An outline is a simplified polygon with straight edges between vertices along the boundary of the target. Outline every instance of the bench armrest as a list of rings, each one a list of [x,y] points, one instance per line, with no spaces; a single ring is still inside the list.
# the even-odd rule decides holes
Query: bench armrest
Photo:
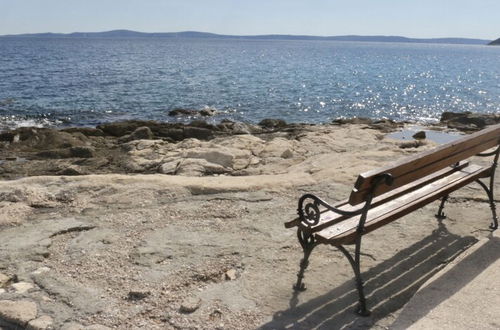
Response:
[[[342,216],[349,217],[361,214],[363,210],[363,207],[353,211],[348,211],[342,210],[329,204],[318,197],[312,194],[305,194],[299,199],[298,206],[298,212],[299,218],[292,221],[284,225],[287,226],[289,223],[292,227],[297,221],[300,226],[308,228],[312,228],[318,224],[320,220],[321,214],[327,210],[329,210]],[[324,207],[326,209],[321,212],[320,206]]]
[[[300,218],[297,218],[295,219],[284,223],[285,228],[292,228],[300,225]]]

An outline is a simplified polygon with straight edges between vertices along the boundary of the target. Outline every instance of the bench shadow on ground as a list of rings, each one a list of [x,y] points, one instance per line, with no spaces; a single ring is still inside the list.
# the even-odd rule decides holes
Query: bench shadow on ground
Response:
[[[365,291],[368,301],[368,307],[371,311],[371,317],[360,317],[354,311],[357,305],[358,295],[355,289],[354,280],[345,282],[325,294],[299,305],[298,300],[299,294],[290,289],[290,307],[286,310],[275,313],[271,321],[264,325],[259,329],[368,329],[377,321],[403,307],[415,293],[422,284],[444,267],[445,263],[456,256],[478,240],[469,236],[465,237],[452,234],[448,231],[443,223],[439,222],[438,228],[430,235],[418,242],[399,252],[391,258],[362,273],[365,281]],[[306,274],[305,283],[314,286],[314,278]],[[314,268],[314,262],[309,266]],[[334,277],[334,273],[328,275]]]

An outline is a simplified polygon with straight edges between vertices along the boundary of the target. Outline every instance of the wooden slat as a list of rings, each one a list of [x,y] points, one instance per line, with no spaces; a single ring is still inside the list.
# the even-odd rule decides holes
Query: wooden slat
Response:
[[[485,150],[489,149],[498,145],[500,141],[500,124],[499,124],[458,140],[441,146],[432,150],[409,157],[387,166],[360,174],[356,182],[353,190],[349,198],[350,205],[356,205],[366,200],[367,195],[371,193],[372,186],[374,178],[378,175],[386,173],[390,173],[394,179],[392,186],[382,185],[372,195],[377,196],[384,193],[402,186],[436,171],[473,156]]]
[[[420,188],[423,186],[447,176],[468,166],[469,162],[460,162],[457,167],[449,167],[434,173],[428,176],[415,181],[399,188],[377,197],[372,202],[371,207],[373,208],[384,203]],[[310,229],[314,232],[321,230],[347,218],[327,209],[323,209],[319,223]],[[347,201],[341,201],[333,206],[344,211],[353,212],[359,210],[361,206],[353,206],[347,203]],[[284,224],[286,228],[291,228],[300,224],[300,218],[297,218]]]
[[[475,165],[471,166],[440,179],[408,194],[403,195],[400,197],[369,210],[364,233],[372,231],[386,224],[412,212],[417,209],[448,194],[453,191],[468,184],[476,179],[484,176],[491,169],[482,167]],[[357,235],[356,228],[359,222],[360,216],[356,216],[324,229],[314,234],[320,242],[334,245],[349,244],[353,243]]]

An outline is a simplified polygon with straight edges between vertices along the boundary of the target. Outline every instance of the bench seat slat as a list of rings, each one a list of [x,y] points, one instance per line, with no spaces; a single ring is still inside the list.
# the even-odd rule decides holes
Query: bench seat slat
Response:
[[[349,199],[349,204],[356,205],[362,203],[369,194],[376,196],[411,182],[414,180],[427,175],[461,160],[466,159],[490,148],[498,146],[500,137],[500,123],[489,128],[441,146],[435,149],[403,159],[399,161],[378,169],[372,170],[359,175]],[[374,180],[378,175],[388,173],[392,175],[393,179],[392,186],[380,185],[374,193],[371,190]]]
[[[438,179],[411,192],[381,204],[380,206],[371,208],[367,214],[367,220],[365,224],[365,233],[372,231],[387,223],[397,219],[445,195],[449,192],[453,191],[479,178],[483,177],[488,174],[491,168],[486,168],[476,165],[471,165],[449,175]],[[323,243],[337,245],[354,243],[357,234],[356,229],[360,216],[356,216],[330,226],[315,233],[316,238]],[[324,214],[328,215],[329,211]],[[327,222],[331,223],[331,219]]]
[[[464,161],[459,163],[456,167],[449,167],[422,178],[412,183],[398,188],[375,198],[372,202],[372,207],[375,207],[398,197],[402,195],[417,189],[422,186],[442,178],[468,166],[470,162]],[[347,218],[332,211],[323,208],[320,220],[317,225],[312,227],[311,230],[315,232],[332,225]],[[344,211],[352,212],[360,209],[360,206],[351,206],[346,200],[333,205],[337,208]],[[299,225],[301,219],[297,218],[285,224],[286,229]]]

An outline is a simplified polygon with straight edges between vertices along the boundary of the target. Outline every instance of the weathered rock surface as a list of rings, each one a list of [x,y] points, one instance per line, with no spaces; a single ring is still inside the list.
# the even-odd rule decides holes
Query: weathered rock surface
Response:
[[[282,128],[287,126],[287,124],[284,120],[280,119],[265,119],[259,122],[259,126],[261,126],[267,128]]]
[[[149,139],[153,139],[154,135],[150,128],[146,126],[142,127],[140,127],[134,130],[132,133],[122,136],[118,141],[123,143],[124,142],[129,142],[134,140]]]
[[[75,176],[91,174],[120,173],[161,173],[173,175],[195,176],[228,175],[251,175],[264,173],[271,164],[277,165],[275,173],[294,165],[301,159],[315,153],[294,147],[304,135],[311,139],[311,132],[329,132],[339,125],[343,128],[352,125],[363,125],[367,129],[374,129],[380,132],[389,132],[399,128],[404,124],[388,120],[374,120],[365,118],[337,119],[333,125],[320,125],[290,124],[278,119],[264,119],[257,125],[222,120],[219,124],[212,124],[202,120],[195,120],[188,124],[133,120],[99,125],[98,128],[68,128],[61,130],[54,129],[22,128],[0,134],[0,177],[11,179],[27,176],[42,175],[64,175]],[[444,113],[442,121],[452,127],[471,129],[480,128],[499,121],[497,115],[457,114]],[[225,156],[235,159],[230,167],[227,162],[214,161],[210,155],[190,156],[203,152],[197,148],[221,149]],[[272,148],[276,159],[268,158]],[[279,164],[278,158],[286,161]],[[317,149],[316,145],[307,148]],[[333,149],[326,145],[327,150]]]
[[[187,314],[195,312],[200,306],[201,304],[201,299],[192,297],[188,297],[190,298],[186,298],[182,303],[179,310],[180,310],[181,313],[185,313]]]
[[[46,330],[53,329],[53,318],[47,315],[43,315],[29,322],[27,327],[25,328],[28,330]]]
[[[82,176],[34,176],[0,181],[0,271],[10,278],[1,294],[1,300],[34,302],[38,312],[30,322],[48,316],[54,329],[164,329],[225,328],[230,329],[333,328],[338,327],[362,329],[387,327],[394,318],[392,313],[402,307],[422,281],[479,238],[491,235],[486,229],[492,218],[482,188],[472,186],[455,193],[446,204],[447,220],[438,225],[434,219],[435,205],[424,208],[368,235],[364,243],[370,255],[362,255],[370,303],[377,318],[360,320],[351,310],[357,302],[350,265],[329,247],[319,247],[312,256],[306,279],[310,279],[308,290],[297,295],[292,290],[302,253],[294,230],[285,230],[282,222],[295,218],[297,198],[304,193],[312,192],[328,201],[338,201],[348,196],[359,173],[432,147],[433,143],[405,149],[399,148],[400,141],[387,139],[369,125],[288,125],[282,129],[246,126],[250,130],[256,129],[260,133],[231,135],[218,125],[195,123],[193,127],[207,129],[215,134],[211,140],[185,139],[175,143],[168,139],[119,141],[116,137],[88,136],[96,157],[58,160],[58,171],[69,164],[83,169],[104,167],[103,172]],[[10,285],[18,282],[32,283],[35,287],[19,294]],[[195,298],[194,311],[183,313],[180,309],[189,296]],[[125,166],[136,168],[139,174],[124,176]],[[30,159],[40,164],[49,160]],[[20,165],[18,156],[11,164]],[[109,161],[97,166],[99,159]],[[161,170],[169,175],[156,173]]]
[[[0,274],[0,288],[4,288],[10,282],[11,278],[11,277],[5,274],[1,273]]]
[[[94,228],[96,226],[79,221],[73,218],[63,218],[56,221],[41,221],[24,224],[20,226],[7,229],[1,232],[0,245],[0,256],[4,261],[9,260],[13,262],[19,258],[23,257],[28,259],[41,261],[49,255],[48,249],[52,242],[51,238],[59,234],[74,231],[80,231]]]
[[[36,303],[29,301],[22,300],[18,301],[0,300],[0,322],[4,322],[8,326],[16,328],[19,327],[25,327],[28,323],[30,321],[36,318],[38,311]]]
[[[23,294],[34,288],[34,286],[32,283],[24,282],[18,282],[11,285],[11,286],[15,291],[16,293]]]
[[[113,306],[106,305],[100,298],[102,294],[98,289],[90,287],[86,287],[80,284],[75,283],[74,279],[67,278],[63,276],[58,276],[52,273],[45,273],[41,274],[36,274],[32,275],[34,282],[43,290],[52,297],[56,297],[57,300],[76,310],[81,314],[93,315],[99,313]]]
[[[98,324],[94,324],[86,326],[83,325],[79,323],[73,322],[68,322],[61,327],[61,330],[111,330],[111,328]]]
[[[353,118],[339,118],[332,121],[333,124],[340,125],[347,125],[354,124],[358,125],[362,124],[363,125],[367,125],[371,128],[379,130],[385,133],[391,132],[403,126],[403,123],[396,122],[392,120],[386,119],[378,120],[369,118],[361,117],[355,117]]]
[[[448,112],[444,112],[441,117],[441,122],[446,124],[450,128],[451,128],[463,131],[474,131],[479,130],[484,128],[488,125],[492,125],[500,123],[500,115],[496,114],[483,114],[467,112],[460,113]]]

